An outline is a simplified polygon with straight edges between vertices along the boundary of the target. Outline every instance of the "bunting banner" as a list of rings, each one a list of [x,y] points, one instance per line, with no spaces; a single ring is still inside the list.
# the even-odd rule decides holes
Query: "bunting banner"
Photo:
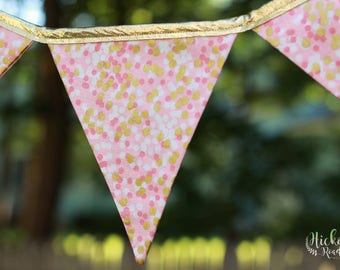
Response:
[[[48,44],[62,80],[120,214],[138,263],[144,263],[172,186],[187,148],[235,39],[238,34],[252,29],[294,62],[336,96],[340,98],[340,0],[274,0],[244,16],[219,21],[101,27],[74,29],[49,29],[33,25],[0,11],[0,36],[1,76],[15,62],[34,41]]]
[[[339,98],[340,96],[340,0],[312,0],[295,8],[284,14],[269,21],[254,29],[257,33],[291,60],[322,85]]]
[[[179,39],[63,45],[50,45],[51,51],[70,98],[109,187],[131,242],[137,261],[144,261],[175,178],[187,147],[207,102],[236,35],[229,35],[221,37],[206,37]]]
[[[33,42],[29,39],[17,34],[2,27],[0,27],[0,79],[4,75],[9,68],[19,59],[30,46]]]

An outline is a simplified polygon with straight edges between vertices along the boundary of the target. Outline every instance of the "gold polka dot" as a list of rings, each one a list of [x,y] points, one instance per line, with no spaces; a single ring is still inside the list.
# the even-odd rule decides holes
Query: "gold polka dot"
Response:
[[[161,158],[159,158],[156,160],[156,164],[158,167],[162,166],[163,162]]]
[[[138,193],[141,197],[142,196],[146,194],[146,189],[143,187],[139,188],[139,190],[137,191],[137,195]]]
[[[272,27],[268,27],[266,30],[266,34],[267,36],[271,36],[273,33],[273,28]]]
[[[157,226],[159,222],[159,218],[155,218],[153,219],[153,223],[156,227]]]
[[[159,142],[163,140],[164,136],[164,135],[161,131],[159,134],[158,132],[157,139]]]
[[[144,181],[140,178],[137,178],[135,181],[136,186],[141,186],[143,182]]]
[[[175,129],[175,135],[178,136],[182,135],[182,129],[179,127]]]
[[[200,67],[202,64],[202,63],[200,59],[196,59],[194,62],[194,66],[196,67]]]
[[[120,173],[115,172],[117,173],[113,173],[111,178],[112,178],[113,181],[117,181],[121,178],[119,174]]]
[[[157,183],[160,185],[164,185],[165,182],[164,177],[163,179],[162,177],[158,179]]]
[[[145,177],[145,182],[147,183],[151,183],[152,179],[152,176],[148,175]]]
[[[190,136],[191,135],[193,134],[193,128],[192,127],[188,127],[186,130],[186,135]]]
[[[189,115],[188,111],[183,111],[181,115],[182,119],[187,119]]]
[[[167,196],[168,194],[169,196],[170,190],[168,187],[166,187],[164,188],[163,189],[163,195]]]
[[[150,229],[150,223],[146,221],[147,222],[144,222],[143,226],[144,230],[146,230]]]
[[[331,57],[327,55],[328,56],[325,56],[323,60],[324,60],[324,63],[328,65],[332,62],[332,58]]]
[[[128,201],[126,198],[122,198],[119,200],[119,204],[122,206],[126,206]]]
[[[98,119],[102,121],[105,119],[105,114],[102,112],[101,111],[98,115]]]
[[[133,53],[137,54],[137,52],[138,54],[140,50],[140,46],[138,45],[134,45],[133,48]]]
[[[322,37],[323,36],[325,35],[325,29],[323,28],[318,28],[316,32],[318,36]]]
[[[313,63],[312,66],[312,72],[316,73],[320,72],[320,65],[317,63]]]
[[[131,164],[132,163],[134,162],[135,157],[133,155],[129,154],[127,154],[126,157],[127,162]]]
[[[335,73],[332,71],[328,71],[326,74],[327,79],[330,80],[334,80],[335,78]]]
[[[192,96],[193,100],[198,100],[200,97],[200,92],[199,91],[195,91]]]
[[[149,212],[150,215],[155,215],[156,213],[156,208],[154,207],[150,207]]]
[[[219,47],[218,46],[214,46],[212,49],[212,51],[214,54],[218,54],[219,52]]]
[[[148,136],[150,133],[150,128],[146,127],[147,128],[143,128],[142,132],[143,136]]]
[[[165,148],[169,148],[171,145],[171,141],[168,139],[166,140],[162,143],[163,148],[164,147]]]
[[[124,219],[123,217],[123,223],[126,225],[130,225],[131,223],[131,219],[129,217],[125,217]]]
[[[306,38],[303,38],[301,43],[304,48],[307,48],[311,45],[310,40],[311,39],[304,37]]]
[[[316,19],[316,14],[315,13],[311,13],[308,18],[310,20],[308,21],[314,22]]]
[[[143,246],[139,246],[137,249],[137,251],[139,254],[143,254],[145,249]]]

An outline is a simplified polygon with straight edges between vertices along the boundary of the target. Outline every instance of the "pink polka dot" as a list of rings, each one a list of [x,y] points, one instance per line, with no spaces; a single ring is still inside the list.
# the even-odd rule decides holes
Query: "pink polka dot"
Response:
[[[105,161],[99,163],[100,167],[107,167],[108,165],[109,164]]]
[[[309,32],[311,30],[311,26],[310,25],[306,25],[305,28],[305,30]]]
[[[295,34],[295,30],[293,29],[288,29],[286,32],[287,35],[294,35]]]
[[[101,43],[96,43],[95,46],[95,51],[99,51],[101,47]]]
[[[308,64],[305,60],[304,63],[303,61],[301,65],[303,68],[307,68]]]

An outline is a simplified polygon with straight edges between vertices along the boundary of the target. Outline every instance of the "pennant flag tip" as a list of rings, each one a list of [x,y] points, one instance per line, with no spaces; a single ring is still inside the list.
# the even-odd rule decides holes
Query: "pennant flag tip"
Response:
[[[143,258],[136,258],[136,263],[139,265],[144,265],[145,263],[145,259]]]

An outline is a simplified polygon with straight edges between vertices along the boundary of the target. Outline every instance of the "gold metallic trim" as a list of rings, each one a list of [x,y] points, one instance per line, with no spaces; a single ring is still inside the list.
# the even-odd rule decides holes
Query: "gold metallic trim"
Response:
[[[69,29],[67,28],[53,29],[37,26],[12,16],[4,12],[0,11],[0,26],[26,37],[32,40],[43,43],[60,44],[83,43],[96,42],[121,41],[178,38],[182,38],[204,36],[215,36],[239,33],[252,29],[284,13],[309,0],[274,0],[245,15],[225,20],[194,22],[180,23],[158,24],[130,25],[102,27],[80,28]]]

